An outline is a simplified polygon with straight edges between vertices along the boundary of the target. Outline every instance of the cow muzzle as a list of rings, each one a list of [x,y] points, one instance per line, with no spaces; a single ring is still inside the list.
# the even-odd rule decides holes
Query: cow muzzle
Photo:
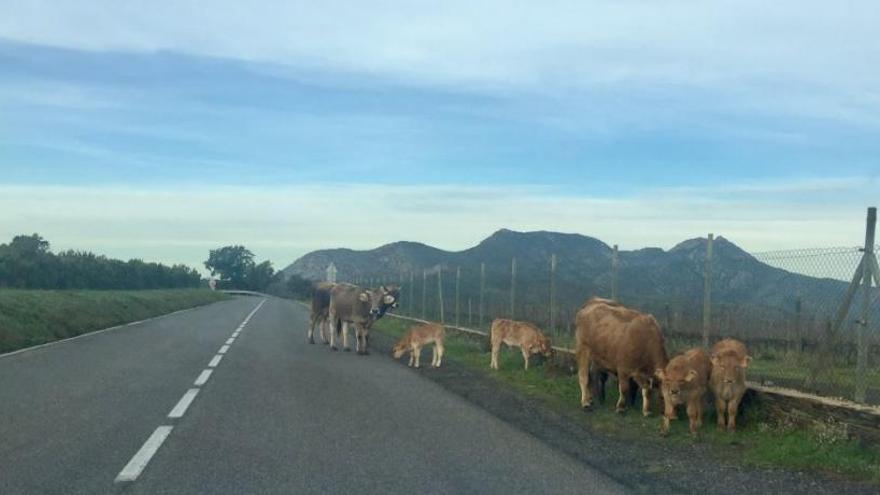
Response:
[[[370,314],[373,315],[378,315],[380,313],[379,309],[374,308],[370,310]]]

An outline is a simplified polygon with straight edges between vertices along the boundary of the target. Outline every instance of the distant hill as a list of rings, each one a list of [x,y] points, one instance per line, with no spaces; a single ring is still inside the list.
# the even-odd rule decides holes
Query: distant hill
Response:
[[[549,295],[549,258],[554,253],[557,257],[556,294],[560,307],[575,308],[592,295],[610,296],[611,290],[611,270],[612,248],[598,239],[582,235],[542,231],[521,233],[502,228],[472,248],[455,252],[445,251],[416,242],[396,242],[366,251],[343,249],[321,250],[308,253],[283,270],[287,274],[296,274],[314,280],[323,280],[326,267],[332,262],[337,266],[339,280],[378,279],[391,282],[408,281],[411,272],[415,273],[416,285],[421,289],[421,271],[443,269],[446,284],[445,295],[452,298],[454,272],[459,266],[462,271],[462,297],[475,297],[478,292],[480,263],[485,261],[487,272],[487,306],[496,308],[498,315],[509,302],[511,257],[517,258],[517,302],[525,307],[524,314],[539,314]],[[807,311],[824,314],[833,310],[846,286],[845,282],[810,277],[785,271],[763,263],[723,237],[718,237],[713,244],[712,283],[713,303],[723,306],[756,308],[774,314],[792,312],[799,293]],[[621,301],[656,312],[662,311],[667,305],[695,315],[700,312],[703,290],[703,270],[707,241],[704,237],[684,241],[667,251],[656,247],[619,252],[619,291]],[[427,289],[435,291],[436,281]]]

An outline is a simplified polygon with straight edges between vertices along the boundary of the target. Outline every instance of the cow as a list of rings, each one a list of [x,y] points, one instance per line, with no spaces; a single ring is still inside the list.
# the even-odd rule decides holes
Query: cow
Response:
[[[650,402],[655,370],[666,366],[668,359],[663,336],[659,324],[653,316],[639,312],[607,299],[592,298],[581,307],[576,316],[576,356],[578,364],[578,375],[581,392],[581,406],[585,409],[592,408],[592,394],[589,387],[591,367],[597,376],[603,377],[608,373],[616,374],[620,393],[616,408],[619,413],[625,412],[629,395],[631,378],[641,389],[643,401],[642,412],[644,416],[650,415]]]
[[[395,359],[399,359],[409,350],[410,356],[408,366],[418,368],[420,367],[420,356],[422,347],[434,342],[433,354],[431,366],[437,368],[441,366],[442,358],[445,352],[444,344],[445,331],[443,325],[435,323],[429,323],[411,328],[396,345],[392,348],[392,354]]]
[[[329,326],[329,316],[330,296],[331,290],[335,284],[327,282],[320,282],[314,288],[312,296],[310,319],[310,325],[308,331],[308,340],[310,344],[315,344],[314,333],[316,325],[320,325],[320,333],[322,340],[325,345],[329,343],[329,337],[327,333]]]
[[[535,326],[530,323],[499,318],[492,322],[490,335],[491,349],[491,356],[490,369],[499,369],[498,360],[502,343],[512,347],[519,347],[523,355],[525,371],[529,369],[529,359],[531,354],[542,354],[546,357],[550,357],[552,353],[551,340]]]
[[[400,288],[395,286],[383,286],[372,289],[365,289],[348,283],[340,283],[333,286],[330,290],[330,302],[328,310],[328,318],[333,329],[330,336],[330,345],[332,350],[337,351],[336,342],[337,334],[342,333],[344,351],[351,351],[348,342],[348,326],[352,324],[355,328],[356,348],[358,354],[368,355],[369,328],[388,311],[397,306]]]
[[[676,406],[685,403],[689,421],[689,430],[692,436],[697,437],[702,424],[703,402],[708,383],[711,364],[708,353],[703,348],[693,348],[671,359],[665,368],[656,369],[656,376],[660,379],[665,408],[661,426],[661,434],[665,436],[669,431],[671,420],[677,419]]]
[[[740,341],[728,338],[720,341],[713,346],[710,355],[712,365],[709,382],[709,386],[714,395],[717,414],[717,429],[722,430],[735,431],[737,410],[746,389],[745,380],[746,371],[752,359],[747,354],[746,346]],[[727,417],[725,426],[725,412]]]

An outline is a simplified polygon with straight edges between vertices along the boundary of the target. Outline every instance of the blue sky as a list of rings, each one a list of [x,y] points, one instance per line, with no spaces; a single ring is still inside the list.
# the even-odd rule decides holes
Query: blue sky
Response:
[[[331,246],[366,248],[398,239],[422,240],[449,249],[463,249],[500,227],[576,231],[630,248],[670,245],[713,230],[750,249],[857,244],[865,207],[880,198],[880,39],[874,32],[880,16],[869,1],[830,8],[819,2],[712,2],[541,3],[444,2],[442,6],[399,2],[303,4],[213,2],[209,10],[199,2],[21,2],[0,20],[0,238],[37,230],[60,248],[88,249],[116,256],[198,264],[212,246],[241,241],[281,267],[310,249]]]

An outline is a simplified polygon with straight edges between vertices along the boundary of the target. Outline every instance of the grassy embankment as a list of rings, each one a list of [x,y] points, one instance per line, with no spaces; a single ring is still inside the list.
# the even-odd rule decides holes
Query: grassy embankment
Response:
[[[27,347],[66,338],[109,327],[156,316],[229,298],[226,294],[201,289],[133,290],[129,291],[58,290],[31,290],[1,289],[0,294],[0,353],[8,352]]]
[[[739,430],[733,434],[716,431],[714,407],[707,408],[699,441],[710,444],[722,460],[763,467],[775,467],[826,472],[864,480],[880,481],[880,450],[874,447],[861,446],[857,441],[846,438],[845,429],[832,426],[807,430],[782,423],[769,417],[758,405],[751,405],[738,422]],[[674,422],[670,436],[664,439],[659,436],[660,420],[656,410],[653,416],[644,419],[635,409],[624,415],[615,414],[613,406],[618,392],[609,386],[607,403],[597,406],[591,413],[581,413],[579,405],[580,392],[576,377],[539,363],[540,359],[534,359],[528,372],[523,370],[520,351],[504,350],[500,360],[500,371],[488,370],[489,356],[486,343],[448,330],[446,346],[447,355],[458,363],[481,371],[514,387],[522,393],[537,398],[576,421],[585,421],[589,428],[641,441],[665,442],[676,445],[695,441],[688,436],[686,415],[680,411],[680,421]],[[385,317],[373,328],[391,336],[400,336],[412,323]]]

